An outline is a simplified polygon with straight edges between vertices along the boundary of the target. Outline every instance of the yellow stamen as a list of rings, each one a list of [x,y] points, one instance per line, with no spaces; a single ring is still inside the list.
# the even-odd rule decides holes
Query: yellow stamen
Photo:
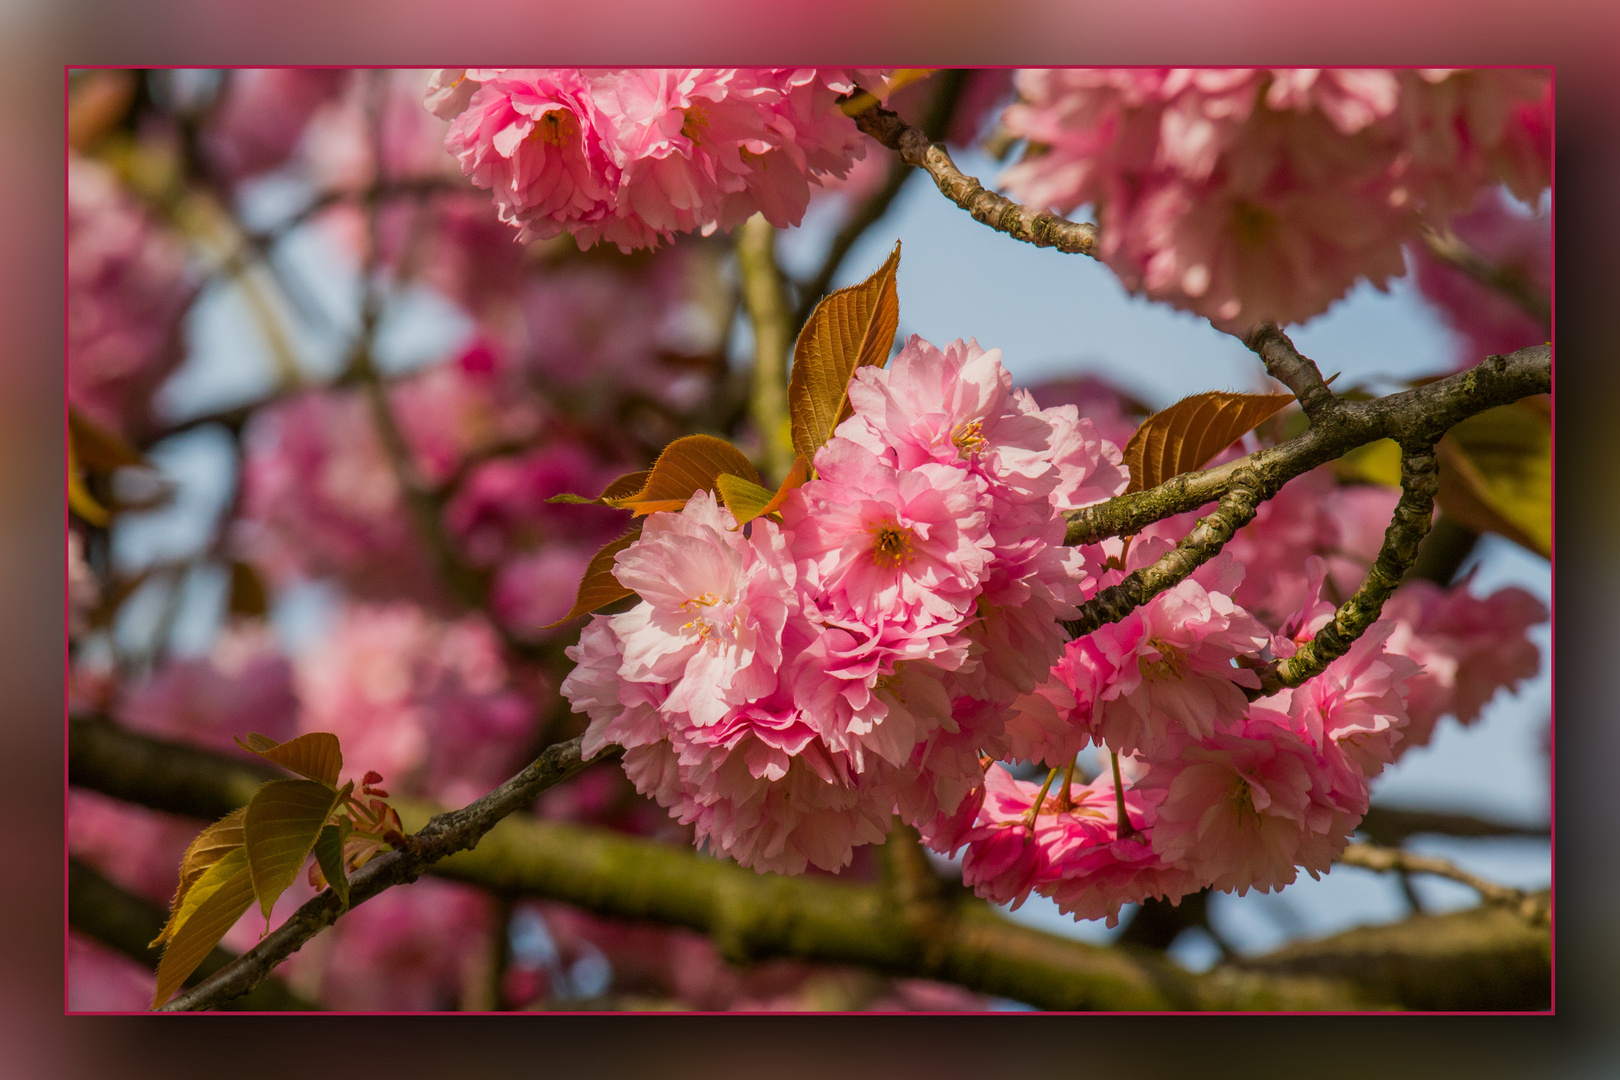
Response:
[[[705,109],[702,105],[694,104],[683,110],[685,117],[680,133],[694,144],[698,143],[709,127],[709,120]]]
[[[876,536],[872,551],[873,558],[877,565],[891,568],[900,566],[910,561],[913,556],[911,532],[891,520],[886,520],[866,530]]]
[[[957,447],[960,457],[967,458],[982,452],[987,445],[987,441],[982,435],[982,420],[974,420],[957,426],[952,435],[952,443]]]

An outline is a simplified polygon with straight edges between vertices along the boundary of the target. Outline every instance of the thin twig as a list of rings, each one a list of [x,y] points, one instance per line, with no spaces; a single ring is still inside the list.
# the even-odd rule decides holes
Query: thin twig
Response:
[[[887,109],[875,105],[854,116],[858,129],[899,153],[907,164],[927,170],[941,192],[975,219],[1014,238],[1039,247],[1054,247],[1063,252],[1097,257],[1098,231],[1094,224],[1072,221],[1059,215],[1026,207],[985,188],[978,180],[959,171],[943,144],[930,142],[927,136]]]
[[[802,327],[821,298],[827,293],[836,274],[851,249],[868,228],[885,215],[912,172],[912,166],[901,157],[890,158],[882,185],[857,206],[834,237],[815,276],[799,289],[799,302],[794,318],[794,327]],[[921,128],[929,139],[941,139],[949,127],[966,84],[967,72],[956,68],[933,74],[931,81],[936,85]]]
[[[1540,344],[1503,356],[1492,356],[1470,369],[1426,385],[1367,402],[1343,401],[1331,424],[1314,426],[1294,439],[1211,469],[1181,474],[1149,490],[1128,494],[1070,512],[1066,543],[1087,545],[1112,536],[1131,535],[1160,520],[1197,509],[1221,498],[1239,474],[1258,473],[1267,489],[1278,490],[1283,483],[1362,445],[1387,437],[1408,445],[1431,445],[1450,427],[1471,415],[1533,395],[1548,393],[1551,388],[1551,348]]]
[[[1486,903],[1511,908],[1533,925],[1546,925],[1550,920],[1550,904],[1547,898],[1489,881],[1462,869],[1449,861],[1436,857],[1419,855],[1397,848],[1389,848],[1363,843],[1351,843],[1337,860],[1344,864],[1381,872],[1424,873],[1456,881],[1475,890]]]
[[[1288,387],[1295,395],[1313,426],[1338,415],[1342,404],[1332,393],[1314,362],[1300,354],[1285,333],[1274,323],[1261,323],[1240,336],[1243,344],[1260,357],[1270,375]]]
[[[1384,602],[1392,595],[1417,557],[1419,547],[1432,522],[1434,500],[1439,488],[1438,469],[1433,446],[1403,452],[1401,471],[1402,490],[1380,550],[1362,585],[1335,613],[1334,617],[1292,656],[1264,666],[1260,671],[1261,686],[1254,696],[1274,693],[1282,688],[1297,686],[1327,668],[1333,661],[1348,652],[1354,642],[1379,618]]]
[[[582,757],[580,738],[554,745],[508,782],[461,810],[435,815],[420,831],[407,837],[403,848],[381,856],[364,865],[350,877],[350,907],[357,905],[396,885],[414,881],[428,867],[451,854],[474,847],[487,832],[506,816],[530,804],[536,795],[580,771],[589,764],[614,755],[618,748],[610,747],[589,760]],[[189,1011],[214,1008],[249,991],[318,932],[336,921],[345,909],[329,889],[304,904],[279,927],[242,956],[192,989],[184,992],[162,1007],[162,1011]]]
[[[1534,288],[1522,275],[1495,265],[1468,246],[1450,230],[1425,229],[1420,236],[1424,245],[1435,257],[1462,272],[1474,280],[1504,295],[1546,327],[1551,324],[1551,303],[1547,296]]]

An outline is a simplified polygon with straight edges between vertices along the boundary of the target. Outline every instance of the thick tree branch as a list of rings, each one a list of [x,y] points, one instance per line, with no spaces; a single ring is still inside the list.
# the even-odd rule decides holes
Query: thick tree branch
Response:
[[[1397,848],[1387,848],[1365,843],[1351,843],[1337,860],[1344,864],[1381,872],[1423,873],[1442,877],[1464,884],[1478,892],[1486,903],[1508,908],[1534,926],[1546,926],[1550,921],[1550,903],[1547,895],[1530,893],[1489,881],[1471,873],[1442,858],[1421,855]]]
[[[1374,980],[1362,985],[1352,972],[1333,979],[1318,978],[1303,964],[1282,979],[1225,966],[1197,976],[1159,957],[1127,948],[1096,948],[1017,925],[948,883],[919,889],[910,863],[895,866],[891,886],[869,886],[817,878],[762,875],[682,849],[601,830],[510,816],[492,827],[481,843],[432,865],[432,872],[503,892],[561,900],[601,915],[687,927],[709,935],[738,963],[773,956],[858,964],[885,972],[941,979],[1049,1009],[1111,1008],[1336,1009],[1413,1003]],[[70,730],[70,781],[138,802],[169,809],[190,804],[210,819],[229,812],[256,789],[258,773],[220,755],[125,732],[104,723],[77,722]],[[1454,934],[1458,963],[1471,965],[1497,946]],[[434,808],[396,799],[407,826],[429,820]],[[355,897],[380,891],[367,866],[354,876]],[[314,907],[326,924],[337,912],[328,892],[299,911]],[[165,790],[171,784],[193,785],[216,801],[204,808],[196,795]],[[1504,1000],[1541,993],[1544,975],[1541,984],[1508,988]],[[1423,963],[1442,970],[1446,955],[1428,948]],[[249,963],[283,931],[279,930],[243,957]],[[204,983],[198,990],[223,1000],[227,993]],[[181,764],[150,771],[172,752]],[[212,757],[219,775],[210,779],[203,764]],[[913,852],[897,848],[895,859],[907,860]],[[1462,1007],[1493,1007],[1487,998]],[[404,858],[399,852],[372,863]]]
[[[776,229],[759,213],[744,222],[738,233],[736,250],[743,297],[753,330],[755,356],[751,384],[750,413],[761,439],[763,471],[770,482],[779,483],[788,473],[794,457],[787,398],[788,355],[793,343],[783,279],[774,256]]]
[[[395,885],[414,881],[426,868],[449,855],[473,846],[502,818],[529,805],[539,793],[574,774],[591,762],[581,759],[579,739],[555,745],[505,784],[463,809],[431,816],[401,849],[375,858],[351,876],[350,903],[356,905]],[[343,913],[337,897],[329,889],[308,902],[249,951],[194,988],[182,993],[162,1008],[169,1012],[217,1007],[255,988],[273,968]],[[105,723],[76,722],[70,729],[70,781],[127,798],[152,791],[159,786],[130,768],[130,760],[162,757],[171,747],[158,741],[122,732]],[[181,761],[167,773],[171,779],[186,776],[204,781],[198,788],[216,801],[203,816],[215,819],[235,808],[227,803],[243,804],[257,788],[241,791],[255,773],[237,768],[228,758],[210,782],[200,764],[214,755],[194,750],[174,755]],[[179,795],[160,795],[143,803],[171,808],[185,799]],[[591,760],[612,756],[610,750]]]
[[[1310,973],[1342,978],[1362,988],[1370,1000],[1399,1002],[1407,1008],[1422,1010],[1531,1010],[1551,1007],[1550,935],[1545,927],[1535,927],[1504,907],[1487,906],[1441,915],[1418,915],[1397,923],[1357,928],[1322,939],[1295,943],[1258,957],[1241,959],[1234,965],[1243,970],[1272,973]]]
[[[167,919],[167,912],[143,897],[129,893],[86,864],[70,857],[68,880],[69,923],[72,928],[155,970],[162,952],[147,946],[161,931]],[[245,995],[222,1007],[230,1009],[277,1011],[316,1011],[321,1007],[296,996],[281,979],[270,976]],[[236,954],[216,946],[185,982],[192,986],[236,960]]]
[[[1433,446],[1403,451],[1401,471],[1402,490],[1380,550],[1362,585],[1335,613],[1334,617],[1291,657],[1270,663],[1260,672],[1261,686],[1256,696],[1274,693],[1285,687],[1297,686],[1326,669],[1333,661],[1347,653],[1355,641],[1379,618],[1384,602],[1392,595],[1418,556],[1420,544],[1432,525],[1434,501],[1439,488],[1438,467]]]
[[[1428,834],[1458,837],[1508,837],[1549,838],[1551,829],[1545,825],[1526,825],[1484,819],[1471,815],[1430,810],[1374,805],[1367,812],[1357,830],[1377,844],[1397,846],[1413,835]]]
[[[942,193],[975,219],[1014,238],[1041,247],[1054,247],[1064,252],[1095,257],[1099,232],[1094,224],[1072,221],[1059,215],[1026,207],[985,188],[978,180],[959,171],[943,144],[930,141],[925,133],[909,125],[896,114],[875,104],[853,117],[860,130],[899,153],[906,164],[926,170]]]
[[[1414,389],[1366,402],[1343,401],[1331,423],[1316,425],[1292,440],[1211,469],[1179,475],[1154,488],[1125,495],[1069,513],[1068,544],[1094,543],[1108,537],[1134,534],[1153,522],[1194,510],[1219,499],[1231,487],[1236,477],[1253,471],[1267,491],[1279,490],[1284,483],[1357,447],[1387,437],[1406,445],[1432,445],[1452,425],[1479,412],[1551,390],[1551,348],[1540,344],[1505,356],[1492,356],[1470,369]]]

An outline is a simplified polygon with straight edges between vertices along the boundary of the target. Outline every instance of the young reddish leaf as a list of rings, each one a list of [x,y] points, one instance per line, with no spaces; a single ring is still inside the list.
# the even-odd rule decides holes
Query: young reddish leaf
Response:
[[[1200,469],[1216,455],[1295,399],[1289,394],[1243,394],[1214,391],[1189,396],[1146,419],[1125,446],[1124,456],[1132,477],[1127,491],[1146,490],[1182,473]]]
[[[325,732],[311,732],[279,744],[266,736],[253,731],[245,739],[235,738],[238,745],[284,768],[332,788],[336,787],[342,766],[342,756],[338,736]]]
[[[187,907],[186,900],[194,886],[210,868],[233,851],[242,848],[245,842],[243,823],[245,808],[240,808],[203,830],[188,847],[182,859],[179,884],[171,904],[170,917],[159,936],[151,942],[149,947],[155,947],[169,940],[180,927],[195,905]]]
[[[1529,399],[1482,412],[1455,425],[1438,444],[1439,488],[1437,500],[1446,514],[1477,532],[1495,532],[1544,557],[1551,557],[1551,416],[1542,402]]]
[[[725,472],[757,482],[759,478],[754,466],[742,452],[727,442],[712,436],[700,434],[682,437],[669,444],[659,456],[641,488],[628,495],[610,497],[604,492],[603,501],[609,505],[631,510],[637,516],[663,511],[680,511],[698,490],[714,490],[717,478]],[[610,492],[631,480],[628,476],[610,486]]]
[[[316,861],[321,873],[339,899],[345,910],[349,905],[349,884],[344,864],[343,849],[352,826],[346,817],[340,817],[337,824],[323,826],[314,846]]]
[[[748,480],[728,473],[720,475],[716,481],[716,488],[723,503],[736,519],[739,528],[748,521],[761,515],[774,499],[774,494],[770,489]]]
[[[252,903],[254,894],[246,851],[239,846],[213,864],[189,890],[183,920],[170,936],[157,970],[157,984],[153,1002],[154,1009],[172,996],[225,935]]]
[[[854,371],[862,365],[884,366],[897,331],[899,307],[895,277],[901,252],[898,241],[891,256],[876,273],[860,284],[834,292],[819,303],[802,329],[795,346],[789,389],[789,402],[794,450],[809,462],[849,412],[848,387]]]
[[[550,629],[581,615],[628,596],[634,595],[633,591],[623,587],[612,574],[616,555],[641,537],[641,525],[637,524],[629,532],[606,545],[593,556],[578,587],[575,603],[568,613],[545,628]]]
[[[276,898],[295,880],[339,798],[339,794],[326,785],[309,780],[276,780],[264,784],[248,804],[244,820],[245,846],[254,894],[267,921]]]

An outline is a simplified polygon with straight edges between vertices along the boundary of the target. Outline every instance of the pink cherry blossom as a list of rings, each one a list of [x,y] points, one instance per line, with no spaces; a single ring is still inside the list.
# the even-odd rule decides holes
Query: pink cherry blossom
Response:
[[[411,604],[398,603],[382,606],[351,606],[341,614],[329,638],[297,657],[294,670],[301,703],[300,731],[332,731],[342,741],[346,769],[354,772],[379,771],[394,794],[417,794],[461,806],[485,793],[515,772],[535,737],[533,704],[512,682],[493,631],[475,615],[453,622],[439,621]]]
[[[312,115],[325,103],[339,93],[353,73],[345,70],[275,69],[242,69],[224,73],[227,82],[221,99],[211,112],[200,139],[213,169],[235,180],[268,171],[285,163],[299,145]]]
[[[180,238],[162,229],[120,186],[110,168],[72,153],[68,160],[67,220],[67,382],[69,402],[94,422],[127,437],[138,438],[153,429],[152,397],[183,357],[181,321],[196,291],[196,277]]]
[[[821,477],[801,487],[802,496],[783,506],[784,525],[793,532],[794,555],[807,564],[807,574],[828,600],[825,606],[868,621],[887,611],[919,623],[960,622],[973,602],[988,568],[991,542],[980,500],[984,490],[983,481],[950,466],[929,462],[900,472],[855,443],[836,437],[817,453],[815,465]]]
[[[1533,114],[1518,111],[1543,97],[1546,73],[1521,71],[1413,72],[1297,69],[1088,69],[1023,71],[1016,79],[1021,101],[1005,111],[1003,125],[1035,148],[1001,178],[1014,198],[1066,211],[1092,203],[1101,229],[1100,254],[1130,290],[1191,310],[1226,325],[1300,321],[1322,312],[1363,277],[1381,288],[1404,271],[1401,242],[1417,232],[1423,212],[1442,217],[1471,203],[1475,192],[1503,175],[1525,187],[1535,187]]]
[[[1166,860],[1184,863],[1195,877],[1222,891],[1271,891],[1293,882],[1299,865],[1314,874],[1326,871],[1343,847],[1356,820],[1346,815],[1323,783],[1317,755],[1305,741],[1260,711],[1229,733],[1224,732],[1184,745],[1177,757],[1156,759],[1138,785],[1145,790],[1162,792],[1153,831],[1153,850]]]
[[[1457,368],[1472,366],[1490,355],[1504,355],[1550,339],[1550,329],[1545,320],[1525,310],[1510,297],[1433,256],[1422,244],[1409,248],[1417,288],[1437,308],[1457,340],[1455,359]],[[1545,297],[1551,296],[1552,234],[1550,217],[1512,207],[1498,188],[1482,191],[1474,207],[1450,219],[1449,227],[1462,242],[1497,269],[1517,277],[1526,288]]]
[[[493,189],[502,220],[521,228],[524,241],[571,233],[582,248],[604,239],[626,250],[655,246],[679,233],[731,228],[758,211],[779,228],[800,223],[813,186],[824,176],[843,177],[865,147],[852,122],[836,108],[838,95],[855,88],[844,72],[813,69],[631,69],[474,69],[436,74],[429,83],[428,105],[435,114],[453,120],[446,144],[476,185]]]

